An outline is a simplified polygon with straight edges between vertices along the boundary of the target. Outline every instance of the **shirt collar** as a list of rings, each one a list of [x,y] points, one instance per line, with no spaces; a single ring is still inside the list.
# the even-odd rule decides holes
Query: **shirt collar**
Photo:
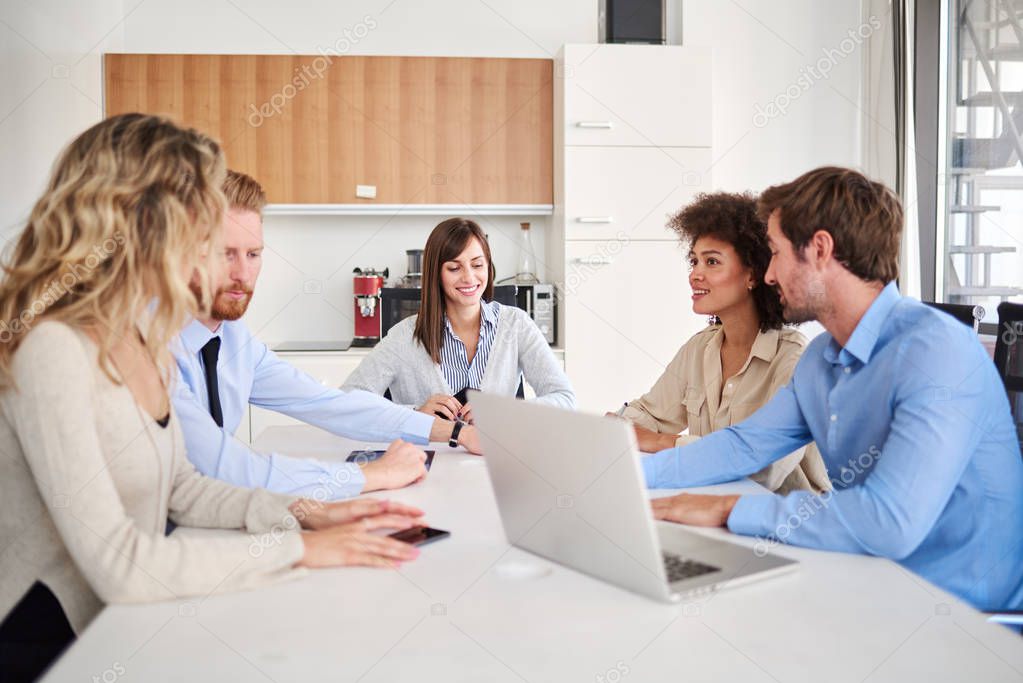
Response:
[[[488,325],[492,326],[497,324],[498,318],[498,304],[493,301],[489,302],[484,302],[481,304],[482,318]]]
[[[183,345],[190,354],[197,354],[213,337],[222,335],[225,323],[222,322],[216,333],[211,331],[197,319],[193,319],[180,333],[180,337]]]
[[[494,301],[488,302],[481,301],[481,331],[485,324],[490,329],[497,324],[499,317],[498,308],[499,304]],[[451,335],[457,338],[452,329],[449,319],[445,313],[444,320],[445,328]]]
[[[778,351],[780,335],[780,330],[776,329],[769,329],[768,331],[759,331],[751,349],[751,355],[759,358],[769,363],[774,359]]]
[[[757,357],[769,363],[777,356],[781,332],[777,329],[770,329],[766,331],[758,331],[757,335],[751,348],[750,358]],[[716,359],[720,351],[724,338],[722,325],[718,324],[713,328],[713,335],[708,344]]]
[[[833,338],[825,351],[825,358],[832,363],[838,362],[844,366],[851,364],[854,358],[864,364],[868,363],[876,346],[884,325],[891,311],[901,297],[894,280],[885,286],[861,318],[844,347],[839,347]]]

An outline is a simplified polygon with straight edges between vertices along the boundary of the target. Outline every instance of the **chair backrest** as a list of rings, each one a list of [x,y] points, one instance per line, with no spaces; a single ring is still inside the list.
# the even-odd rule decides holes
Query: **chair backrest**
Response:
[[[1003,302],[998,306],[999,324],[994,359],[995,364],[1007,391],[1021,445],[1023,445],[1023,304]]]
[[[975,331],[979,331],[979,325],[986,313],[985,309],[979,305],[957,304],[930,302],[923,302],[927,305],[952,316]]]
[[[524,377],[523,378],[520,373],[520,381],[515,394],[516,398],[524,399],[525,397]],[[388,400],[393,400],[389,388],[387,388],[382,396]],[[467,389],[462,389],[460,393],[463,395],[455,398],[459,398],[461,402],[465,402],[462,400]]]

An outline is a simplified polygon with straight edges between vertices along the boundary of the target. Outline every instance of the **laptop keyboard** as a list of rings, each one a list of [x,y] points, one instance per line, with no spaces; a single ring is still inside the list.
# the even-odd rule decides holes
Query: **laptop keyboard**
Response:
[[[667,576],[668,582],[672,583],[721,570],[719,568],[665,552],[662,553]]]

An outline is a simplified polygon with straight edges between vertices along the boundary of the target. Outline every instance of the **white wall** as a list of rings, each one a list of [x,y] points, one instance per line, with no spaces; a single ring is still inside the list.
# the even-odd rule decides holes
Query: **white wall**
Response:
[[[713,109],[714,141],[713,185],[718,189],[759,191],[821,165],[861,166],[861,130],[862,44],[849,51],[848,32],[862,25],[860,1],[852,0],[833,1],[807,0],[683,0],[683,40],[686,45],[708,45],[714,49]],[[800,330],[811,339],[824,330],[817,322],[800,325]],[[827,77],[816,78],[818,61],[825,57],[830,65]],[[771,102],[784,112],[768,116]]]
[[[841,51],[843,39],[861,24],[858,0],[811,0],[683,0],[683,30],[685,44],[711,46],[714,51],[713,107],[715,164],[712,173],[716,188],[759,191],[772,184],[787,181],[815,167],[827,164],[860,166],[860,126],[861,48],[839,59],[826,79],[806,78],[805,67],[814,66],[827,49]],[[782,105],[791,100],[784,113],[773,118],[757,117],[772,102]],[[802,75],[811,86],[803,88],[798,81]],[[798,96],[790,99],[785,91],[791,87]]]
[[[314,54],[319,47],[334,47],[369,17],[377,24],[363,38],[350,41],[351,54],[390,55],[552,57],[564,42],[592,42],[596,40],[597,0],[473,0],[297,0],[283,3],[278,0],[148,0],[126,19],[125,50],[135,52],[287,53]]]
[[[21,230],[33,204],[41,193],[53,162],[61,148],[73,137],[102,117],[101,52],[123,50],[123,0],[94,0],[84,3],[61,0],[42,0],[30,3],[4,0],[0,5],[0,177],[0,234],[5,242]]]
[[[562,43],[597,41],[597,0],[399,0],[351,1],[201,0],[43,0],[30,3],[0,3],[0,228],[8,235],[19,231],[60,147],[102,116],[100,56],[103,51],[253,53],[314,53],[319,48],[362,54],[552,57]],[[825,48],[838,48],[847,31],[861,23],[859,2],[819,2],[815,0],[684,0],[682,16],[684,42],[714,47],[715,185],[720,188],[758,190],[824,163],[859,164],[859,52],[839,61],[828,79],[816,82],[791,103],[785,114],[755,126],[754,114],[797,82],[803,67],[814,64]],[[321,219],[275,217],[267,220],[269,255],[249,321],[268,338],[345,336],[348,323],[337,311],[349,314],[350,274],[354,265],[387,266],[404,273],[404,249],[420,245],[436,220],[403,218],[378,231],[377,219]],[[516,259],[510,242],[501,236],[516,234],[518,218],[502,218],[489,221],[498,269],[508,274]],[[325,284],[320,295],[305,294],[302,283],[317,279]],[[544,220],[539,219],[533,247],[542,252]]]

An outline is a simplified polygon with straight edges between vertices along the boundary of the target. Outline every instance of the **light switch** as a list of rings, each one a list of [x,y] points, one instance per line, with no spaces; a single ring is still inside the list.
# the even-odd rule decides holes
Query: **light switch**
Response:
[[[376,198],[377,192],[376,186],[372,185],[356,185],[356,196],[359,198],[363,198],[372,199]]]

